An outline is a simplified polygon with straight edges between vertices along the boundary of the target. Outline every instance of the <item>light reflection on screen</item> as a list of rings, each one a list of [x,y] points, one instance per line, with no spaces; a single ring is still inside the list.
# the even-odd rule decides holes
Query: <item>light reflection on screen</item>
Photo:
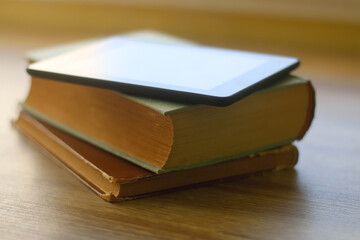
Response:
[[[73,63],[65,67],[63,71],[77,71],[82,68],[81,75],[92,78],[117,80],[123,82],[132,83],[131,80],[153,83],[171,85],[195,89],[208,90],[218,86],[267,62],[267,60],[256,58],[251,56],[229,51],[210,51],[201,49],[194,51],[194,48],[180,48],[169,45],[148,44],[140,42],[121,44],[117,47],[109,47],[99,54]]]

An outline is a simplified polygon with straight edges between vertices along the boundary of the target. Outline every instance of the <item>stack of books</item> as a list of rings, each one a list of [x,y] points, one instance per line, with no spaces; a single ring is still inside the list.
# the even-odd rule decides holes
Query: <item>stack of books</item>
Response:
[[[133,199],[157,193],[229,179],[266,171],[270,171],[293,167],[298,161],[298,149],[291,143],[302,138],[310,126],[314,113],[314,90],[309,80],[290,75],[280,79],[274,84],[250,95],[227,107],[219,107],[203,105],[192,105],[134,96],[106,89],[32,77],[31,88],[27,98],[21,106],[22,110],[15,124],[20,131],[26,135],[47,154],[53,158],[57,159],[90,188],[104,199],[112,202]],[[74,49],[88,42],[83,42],[32,52],[29,57],[30,62],[40,61],[57,54]],[[154,32],[140,32],[127,37],[183,44],[191,44],[190,42]]]

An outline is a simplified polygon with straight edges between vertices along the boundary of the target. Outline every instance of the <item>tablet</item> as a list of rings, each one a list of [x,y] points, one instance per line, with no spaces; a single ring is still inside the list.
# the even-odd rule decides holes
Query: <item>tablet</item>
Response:
[[[61,55],[32,64],[26,69],[30,75],[43,78],[100,87],[132,94],[157,98],[174,101],[221,106],[226,106],[277,80],[288,73],[299,65],[299,59],[289,57],[225,49],[191,45],[179,45],[149,42],[118,37],[111,37]]]

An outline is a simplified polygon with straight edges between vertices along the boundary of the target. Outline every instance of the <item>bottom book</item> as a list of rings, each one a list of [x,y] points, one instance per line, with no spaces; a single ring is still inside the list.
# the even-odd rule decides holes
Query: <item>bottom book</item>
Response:
[[[229,161],[202,167],[159,174],[152,173],[129,162],[74,137],[56,128],[50,126],[40,121],[25,113],[21,113],[18,119],[14,122],[16,127],[29,138],[45,153],[49,156],[58,160],[84,183],[101,197],[107,201],[114,202],[134,199],[151,195],[162,192],[175,190],[187,187],[201,185],[245,176],[266,171],[270,171],[293,167],[297,163],[298,157],[298,151],[296,147],[292,145],[285,146]]]

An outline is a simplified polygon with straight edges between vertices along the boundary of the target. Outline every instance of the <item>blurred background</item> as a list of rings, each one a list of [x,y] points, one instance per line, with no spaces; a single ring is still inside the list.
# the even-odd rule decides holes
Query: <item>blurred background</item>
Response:
[[[107,0],[103,1],[89,0],[27,0],[23,1],[11,0],[1,0],[0,5],[0,16],[1,42],[9,41],[14,44],[26,37],[29,46],[44,38],[54,43],[63,41],[97,36],[114,34],[141,29],[155,29],[194,40],[205,44],[241,48],[254,48],[267,49],[286,48],[353,55],[360,55],[360,0],[307,0],[303,1],[289,0],[258,1],[244,0],[199,0],[195,1],[187,0]]]
[[[353,66],[355,62],[359,64],[360,48],[360,0],[307,0],[303,1],[289,0],[258,1],[244,0],[199,0],[195,1],[187,0],[107,0],[103,1],[91,0],[0,0],[0,44],[3,48],[24,51],[84,39],[146,29],[152,29],[192,40],[203,44],[297,56],[303,60],[304,66],[312,66],[304,69],[304,74],[317,77],[316,73],[309,70],[322,70],[329,69],[329,63],[325,63],[324,59],[334,58],[335,65],[340,64],[342,68],[341,73],[347,74],[352,81],[358,72]],[[327,78],[334,79],[333,74],[328,74]]]

